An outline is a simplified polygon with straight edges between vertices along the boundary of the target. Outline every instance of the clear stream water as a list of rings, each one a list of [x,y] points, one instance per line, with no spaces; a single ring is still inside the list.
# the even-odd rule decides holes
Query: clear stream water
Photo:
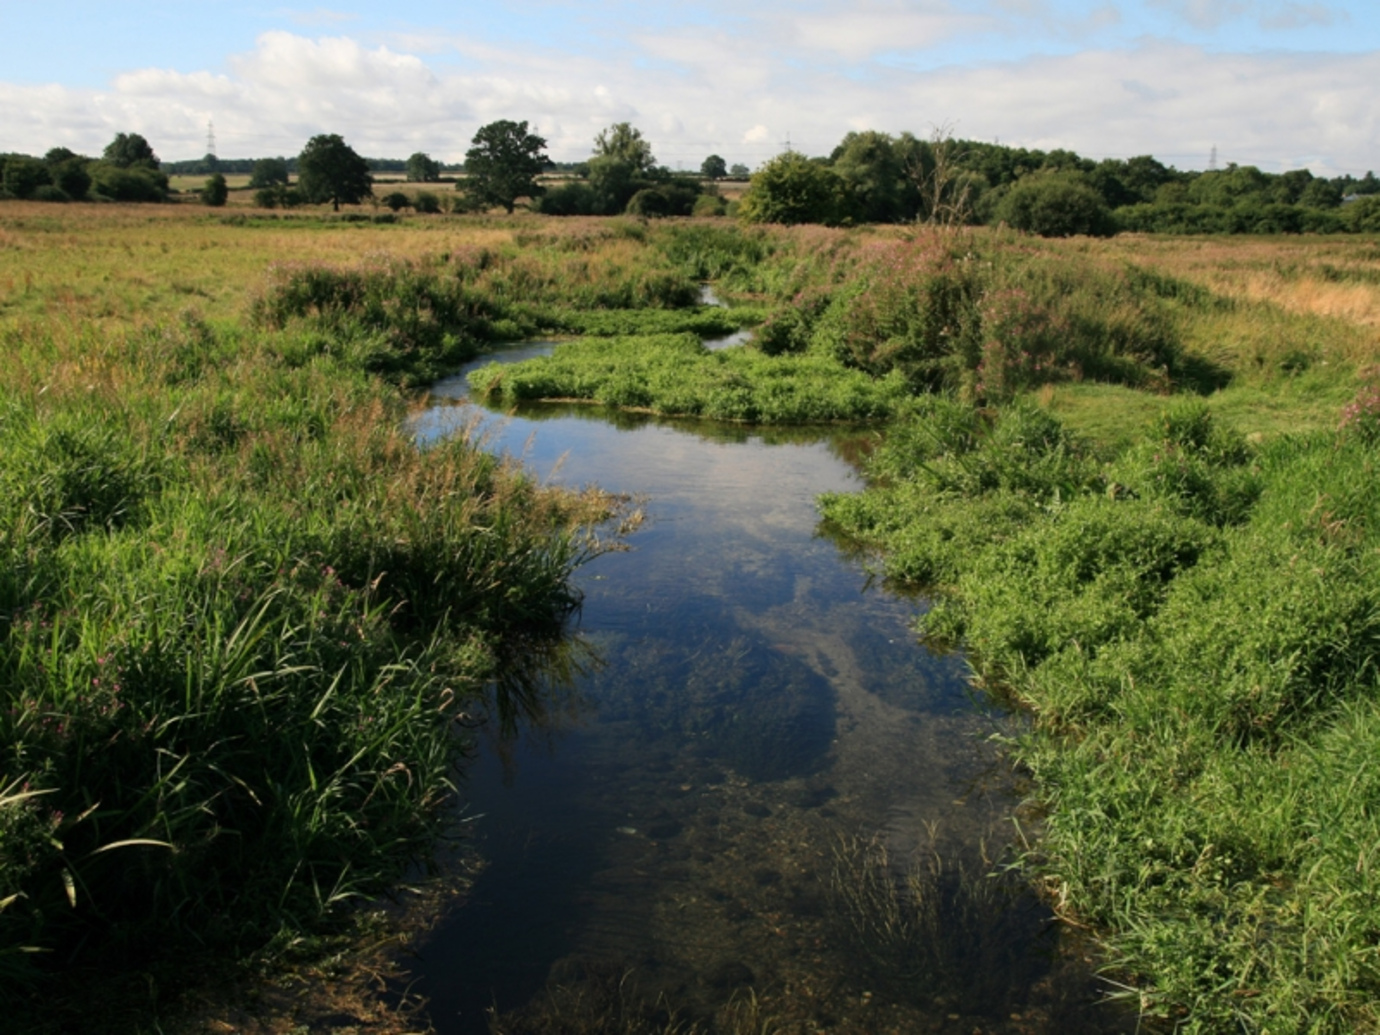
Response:
[[[962,658],[927,654],[909,627],[922,601],[897,596],[867,574],[863,561],[817,531],[816,495],[862,487],[852,458],[873,432],[759,429],[656,419],[570,405],[535,405],[501,416],[470,404],[463,372],[438,384],[413,429],[421,442],[456,433],[480,419],[491,448],[520,457],[541,478],[574,487],[589,484],[642,497],[647,518],[623,551],[600,556],[576,572],[585,599],[575,632],[598,661],[570,686],[552,686],[548,719],[507,742],[491,736],[469,771],[463,797],[476,848],[486,863],[470,895],[424,941],[412,972],[440,1035],[488,1032],[492,1011],[502,1031],[566,1031],[580,1012],[645,1002],[723,1032],[729,1011],[755,994],[785,1032],[1122,1031],[1124,1019],[1090,1005],[1099,991],[1075,953],[1057,952],[1050,915],[1014,881],[982,877],[1014,832],[1015,778],[989,739],[1015,726],[966,688]],[[531,343],[485,358],[510,361],[550,351],[552,343]],[[869,911],[840,890],[845,887],[878,889]]]

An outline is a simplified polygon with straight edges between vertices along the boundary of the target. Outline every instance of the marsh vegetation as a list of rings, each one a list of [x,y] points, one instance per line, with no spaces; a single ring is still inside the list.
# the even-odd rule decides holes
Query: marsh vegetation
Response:
[[[1019,1002],[1004,1031],[1105,1024],[1059,996],[1057,955],[1037,964],[1011,947],[1041,942],[1048,910],[1095,935],[1107,977],[1145,1018],[1189,1030],[1352,1031],[1380,1025],[1373,862],[1377,808],[1375,467],[1380,254],[1368,239],[1039,241],[987,231],[732,229],[716,223],[405,217],[391,224],[233,219],[187,210],[9,204],[0,215],[0,515],[0,622],[6,701],[0,712],[0,983],[17,1009],[58,1029],[71,1018],[54,992],[77,976],[157,974],[180,954],[240,958],[392,886],[449,823],[458,765],[482,788],[473,725],[488,714],[495,741],[593,701],[605,727],[578,737],[592,802],[604,778],[628,787],[589,812],[605,825],[576,843],[634,903],[675,902],[644,925],[659,946],[556,943],[494,1016],[494,1031],[554,1030],[550,1018],[584,1016],[629,1030],[795,1031],[823,1016],[863,1032],[884,994],[895,1025]],[[821,539],[809,514],[779,549],[732,548],[801,517],[745,509],[694,546],[655,521],[632,541],[654,561],[648,592],[665,594],[694,562],[747,596],[701,585],[655,619],[687,632],[680,640],[630,632],[632,587],[610,584],[604,521],[619,504],[585,482],[634,493],[670,457],[709,465],[731,443],[756,495],[802,440],[839,466],[792,484],[793,501],[823,490]],[[418,389],[506,342],[558,337],[552,356],[474,371],[468,385],[574,456],[559,489],[491,450],[520,440],[438,435],[417,449]],[[1028,785],[1030,842],[1003,854],[1016,789],[1009,778],[939,852],[879,819],[905,780],[933,820],[940,795],[994,763],[971,745],[995,723]],[[1028,727],[973,710],[950,659],[874,631],[917,607],[873,590],[855,613],[832,609],[862,575],[859,549],[895,586],[926,593],[918,634],[937,651],[962,647],[981,688],[1028,718]],[[543,712],[531,658],[559,657],[580,603],[604,676],[567,667],[576,695]],[[734,954],[665,946],[696,909],[732,925]],[[584,477],[577,459],[632,431],[648,439],[646,458]],[[651,866],[695,893],[627,892]],[[848,976],[826,988],[814,975],[848,944]],[[498,851],[489,879],[538,873]],[[708,352],[699,341],[747,328],[748,343]],[[629,737],[646,759],[604,755]],[[728,499],[727,483],[706,480],[702,500]],[[866,487],[849,481],[843,456],[864,465]],[[136,1022],[156,1007],[128,992]],[[705,280],[728,305],[700,305]]]

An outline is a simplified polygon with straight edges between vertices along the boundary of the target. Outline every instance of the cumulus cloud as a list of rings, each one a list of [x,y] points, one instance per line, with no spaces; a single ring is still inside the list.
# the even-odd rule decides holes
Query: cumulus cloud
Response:
[[[212,119],[223,156],[295,153],[313,133],[337,132],[366,154],[403,156],[419,149],[448,160],[461,158],[478,126],[497,118],[526,119],[548,140],[554,158],[587,157],[594,133],[615,121],[631,121],[647,134],[660,161],[695,169],[707,153],[755,166],[778,151],[788,134],[797,150],[826,154],[850,128],[927,134],[933,124],[952,124],[957,135],[1034,147],[1068,147],[1093,156],[1151,154],[1184,167],[1202,167],[1214,145],[1222,160],[1279,169],[1306,163],[1317,170],[1362,172],[1374,164],[1380,123],[1371,85],[1380,79],[1380,53],[1329,55],[1275,53],[1225,54],[1163,40],[1143,40],[1134,45],[918,71],[873,62],[861,76],[852,60],[866,33],[838,46],[838,59],[802,60],[800,49],[767,50],[720,27],[641,36],[619,60],[498,45],[461,36],[442,37],[437,58],[410,52],[396,39],[369,45],[347,36],[310,37],[278,31],[261,34],[252,50],[229,59],[223,72],[134,69],[100,91],[0,84],[6,147],[38,153],[58,144],[93,154],[119,130],[143,132],[164,158],[199,156]]]

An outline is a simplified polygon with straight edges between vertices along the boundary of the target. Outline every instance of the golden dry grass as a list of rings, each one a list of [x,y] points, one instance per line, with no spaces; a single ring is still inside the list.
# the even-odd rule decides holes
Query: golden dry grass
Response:
[[[88,327],[136,326],[162,322],[190,308],[210,320],[237,319],[267,268],[275,262],[355,263],[365,256],[387,254],[410,257],[466,247],[500,247],[513,241],[514,228],[529,220],[490,221],[481,218],[415,217],[402,224],[332,223],[304,216],[238,225],[226,222],[226,213],[196,205],[53,204],[10,202],[0,205],[0,328],[41,325],[50,333],[69,334]]]
[[[1132,235],[1112,239],[1103,246],[1110,252],[1196,282],[1229,297],[1270,303],[1290,312],[1333,318],[1360,325],[1380,327],[1380,246],[1369,237],[1270,237],[1154,238]]]

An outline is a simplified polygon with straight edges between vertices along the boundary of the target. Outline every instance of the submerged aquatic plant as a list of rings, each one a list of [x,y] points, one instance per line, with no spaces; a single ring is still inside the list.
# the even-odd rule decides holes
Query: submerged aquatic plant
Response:
[[[490,1010],[489,1028],[491,1035],[703,1035],[700,1027],[681,1018],[662,995],[650,999],[640,991],[631,969],[606,966],[581,967],[580,980],[554,986],[526,1006],[502,1014]]]
[[[837,926],[868,982],[881,984],[897,997],[918,1001],[940,1001],[978,1013],[1002,1005],[1013,988],[1027,984],[1045,964],[1032,950],[1043,934],[1041,911],[1026,888],[1015,879],[992,873],[975,873],[962,862],[947,860],[935,850],[899,866],[880,839],[854,837],[843,837],[835,844],[830,890]]]

